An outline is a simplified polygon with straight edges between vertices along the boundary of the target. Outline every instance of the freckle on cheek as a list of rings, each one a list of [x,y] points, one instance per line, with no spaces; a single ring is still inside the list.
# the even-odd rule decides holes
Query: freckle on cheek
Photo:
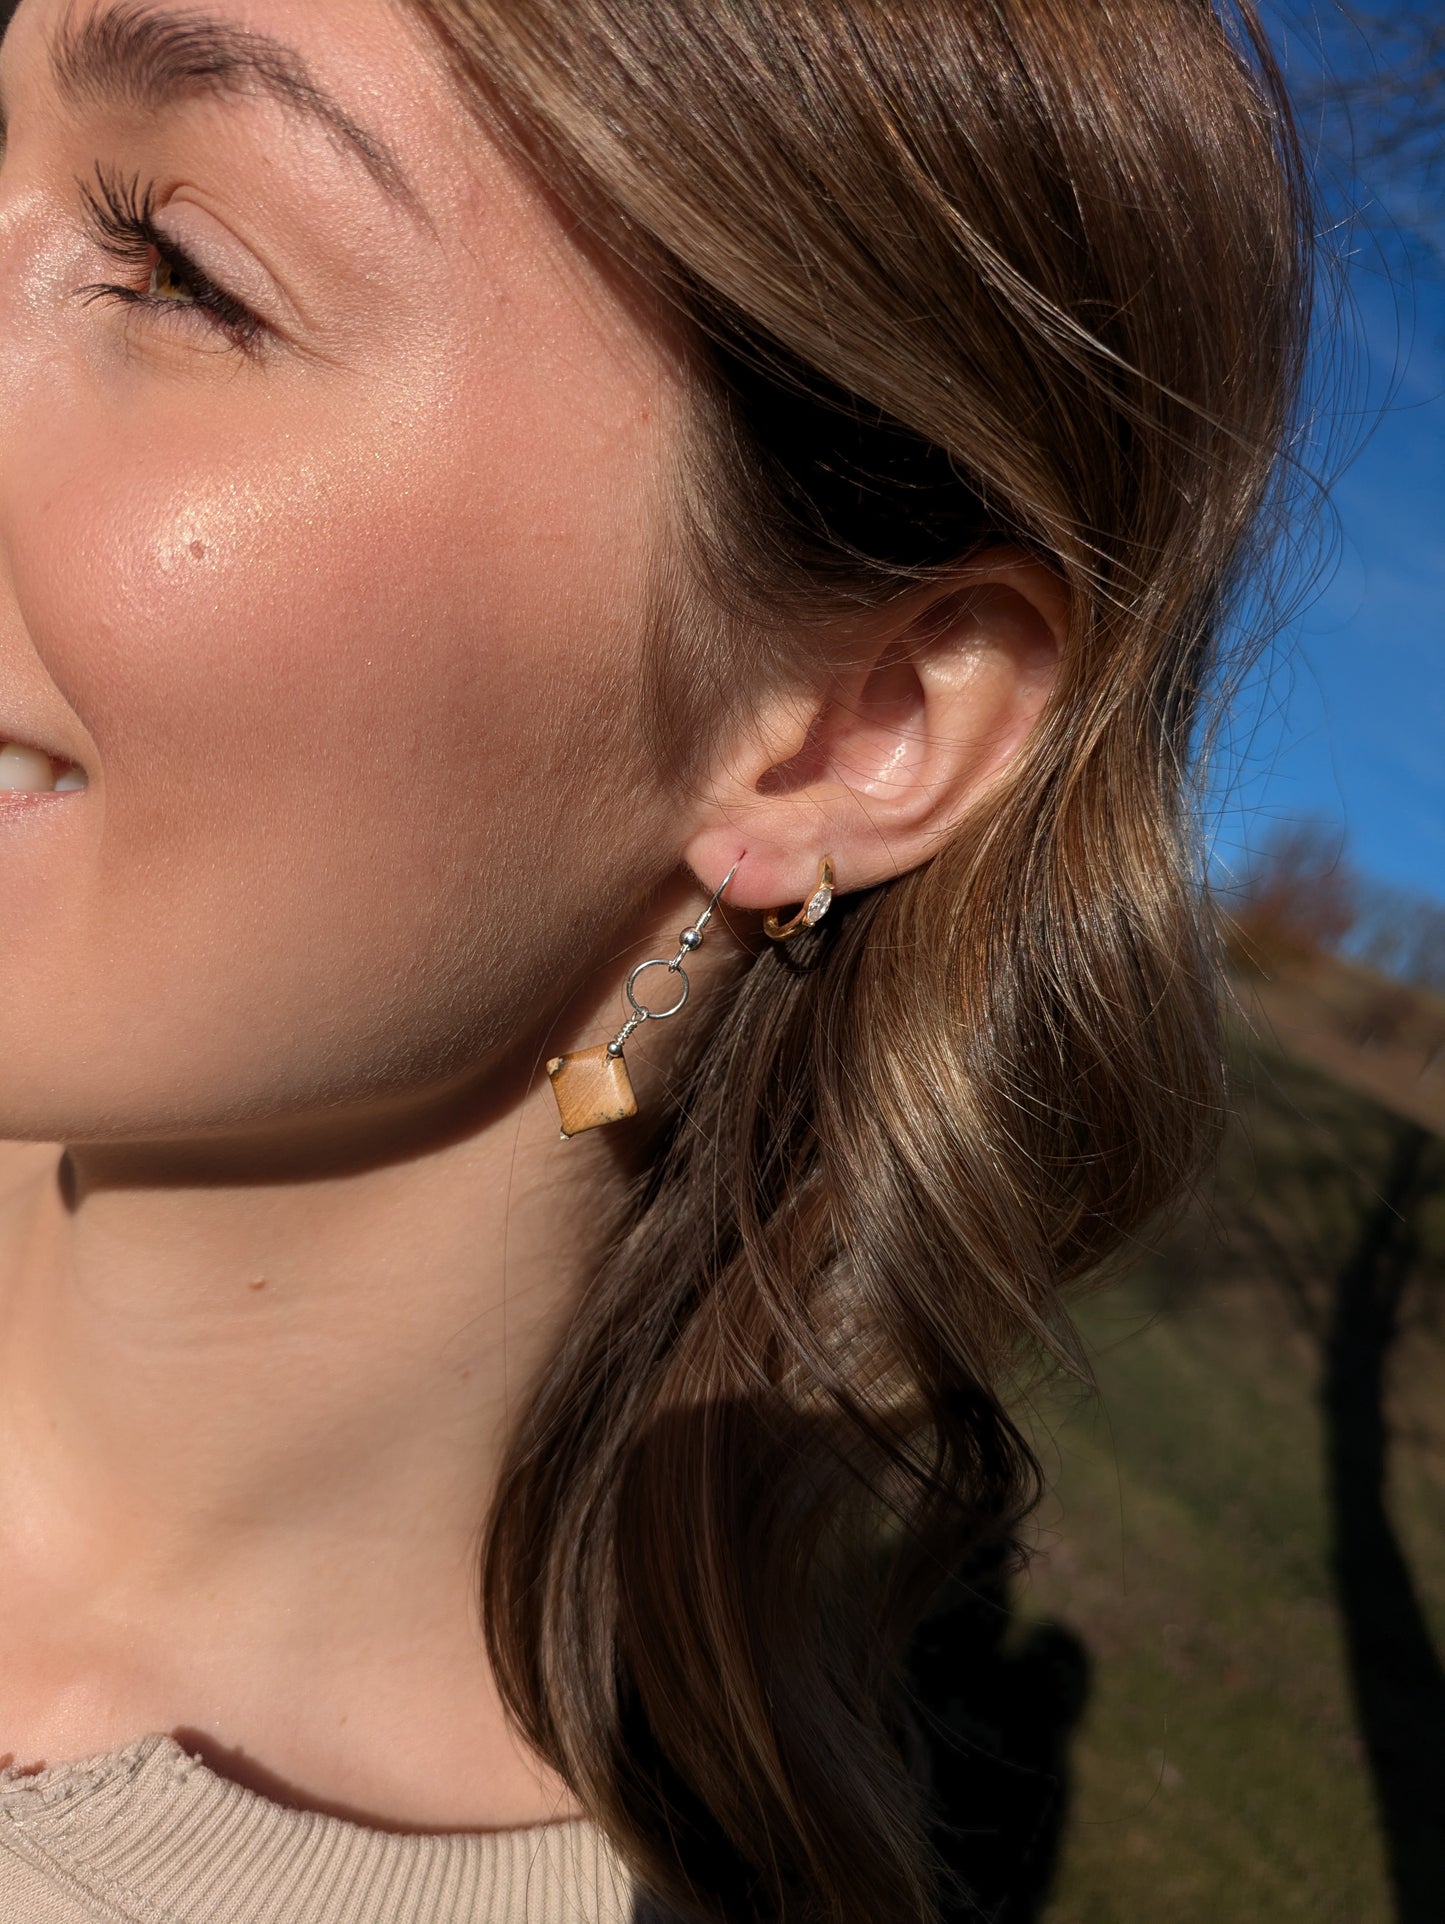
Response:
[[[195,541],[190,544],[190,555],[198,561],[204,559],[207,551],[204,543],[200,541]]]

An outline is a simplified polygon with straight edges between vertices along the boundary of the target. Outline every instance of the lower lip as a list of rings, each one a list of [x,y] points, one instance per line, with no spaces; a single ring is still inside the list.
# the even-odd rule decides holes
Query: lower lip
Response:
[[[64,791],[60,792],[14,791],[0,790],[0,815],[20,814],[49,805],[56,806],[82,799],[88,791],[84,790]]]

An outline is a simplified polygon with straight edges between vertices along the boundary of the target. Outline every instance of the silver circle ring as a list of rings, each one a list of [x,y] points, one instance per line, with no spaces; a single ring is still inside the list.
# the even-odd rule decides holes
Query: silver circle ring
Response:
[[[626,998],[640,1020],[665,1019],[679,1013],[687,1003],[690,993],[690,982],[684,970],[661,960],[648,960],[633,970],[626,983]],[[634,986],[641,975],[652,968],[662,968],[676,974],[679,979],[681,987],[679,998],[672,1007],[659,1010],[649,1009],[638,1000]]]

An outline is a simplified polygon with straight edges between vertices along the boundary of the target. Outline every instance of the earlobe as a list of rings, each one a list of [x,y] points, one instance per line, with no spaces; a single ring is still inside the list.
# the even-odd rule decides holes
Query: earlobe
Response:
[[[808,900],[822,854],[832,855],[839,893],[874,885],[921,863],[955,830],[1008,768],[1032,732],[1050,697],[1067,631],[1068,595],[1057,575],[1018,549],[996,549],[954,577],[884,611],[868,649],[804,710],[793,699],[783,727],[755,727],[746,752],[726,759],[685,857],[703,883],[746,853],[728,898],[739,907],[774,909]],[[759,754],[765,743],[786,742],[783,754]]]

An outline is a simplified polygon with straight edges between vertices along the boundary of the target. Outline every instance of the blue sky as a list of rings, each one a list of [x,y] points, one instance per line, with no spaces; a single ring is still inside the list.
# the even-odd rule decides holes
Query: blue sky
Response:
[[[1335,244],[1350,258],[1341,324],[1346,330],[1348,379],[1324,383],[1322,438],[1336,443],[1325,464],[1332,470],[1352,445],[1358,449],[1333,484],[1322,533],[1326,556],[1322,575],[1270,649],[1264,674],[1254,675],[1236,702],[1222,757],[1215,809],[1215,864],[1226,873],[1237,870],[1277,824],[1322,816],[1344,829],[1349,859],[1371,875],[1445,899],[1445,284],[1427,267],[1413,271],[1383,218],[1369,209]]]
[[[1323,536],[1329,555],[1303,610],[1277,637],[1236,701],[1222,760],[1216,848],[1219,864],[1234,869],[1278,824],[1322,816],[1344,828],[1351,860],[1370,874],[1445,898],[1445,347],[1445,294],[1416,288],[1414,320],[1404,306],[1409,295],[1379,278],[1360,277],[1355,290],[1367,349],[1371,415],[1356,430],[1370,437],[1331,489]]]

